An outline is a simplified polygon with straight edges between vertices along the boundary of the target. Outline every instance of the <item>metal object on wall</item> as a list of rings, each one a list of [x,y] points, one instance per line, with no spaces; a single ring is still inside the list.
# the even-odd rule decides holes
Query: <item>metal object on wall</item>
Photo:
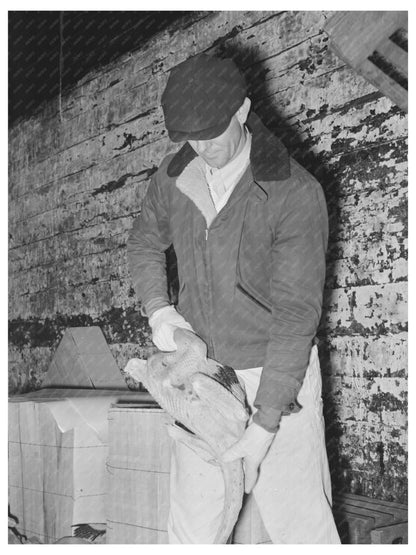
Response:
[[[407,33],[408,25],[408,16],[406,11],[370,11],[366,12],[356,11],[354,12],[338,12],[330,18],[324,28],[330,39],[330,47],[337,55],[388,97],[402,109],[408,111],[408,37]]]

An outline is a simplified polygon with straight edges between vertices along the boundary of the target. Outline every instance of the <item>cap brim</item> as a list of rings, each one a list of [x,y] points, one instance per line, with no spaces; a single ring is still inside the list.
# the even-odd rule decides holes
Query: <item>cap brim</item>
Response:
[[[200,141],[213,139],[219,136],[226,131],[231,121],[232,117],[231,115],[230,118],[224,122],[220,124],[203,130],[193,131],[186,131],[168,130],[169,139],[173,142],[182,142],[190,140]]]

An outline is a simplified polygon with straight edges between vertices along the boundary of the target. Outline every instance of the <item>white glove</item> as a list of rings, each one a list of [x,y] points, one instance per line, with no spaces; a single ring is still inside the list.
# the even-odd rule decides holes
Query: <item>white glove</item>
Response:
[[[159,309],[154,312],[149,319],[149,324],[152,330],[152,342],[162,351],[173,351],[177,349],[177,346],[173,338],[174,330],[178,327],[192,331],[194,331],[190,324],[180,315],[172,305],[170,305]]]
[[[230,462],[239,458],[243,458],[243,463],[245,478],[245,492],[249,493],[253,488],[257,482],[259,466],[265,457],[276,434],[270,432],[253,422],[246,428],[246,430],[241,439],[225,452],[222,456],[223,462]]]

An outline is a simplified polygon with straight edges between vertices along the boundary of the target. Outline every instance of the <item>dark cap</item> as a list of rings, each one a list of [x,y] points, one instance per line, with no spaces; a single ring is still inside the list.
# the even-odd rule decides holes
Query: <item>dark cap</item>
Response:
[[[189,140],[207,140],[217,137],[227,129],[232,117],[242,104],[246,96],[247,88],[243,77],[234,62],[230,59],[221,59],[202,54],[188,59],[172,69],[166,87],[162,96],[162,103],[165,119],[165,123],[170,139],[174,142]]]

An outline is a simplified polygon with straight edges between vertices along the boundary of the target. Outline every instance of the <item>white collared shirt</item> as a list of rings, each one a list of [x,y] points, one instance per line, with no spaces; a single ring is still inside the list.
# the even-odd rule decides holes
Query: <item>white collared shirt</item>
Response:
[[[247,167],[250,161],[251,135],[246,129],[246,141],[242,150],[237,157],[220,169],[210,167],[208,164],[205,164],[205,174],[212,200],[218,213],[225,206],[231,194]]]

